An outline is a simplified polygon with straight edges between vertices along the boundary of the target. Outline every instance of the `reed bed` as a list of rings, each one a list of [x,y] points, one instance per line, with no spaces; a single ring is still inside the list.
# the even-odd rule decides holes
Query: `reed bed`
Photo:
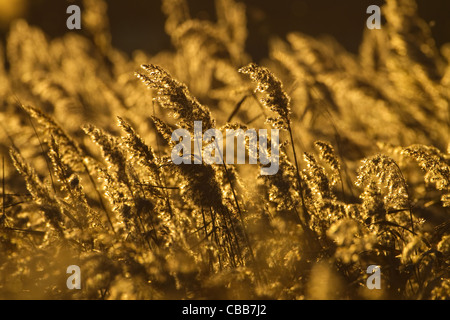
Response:
[[[244,50],[247,35],[245,5],[233,0],[216,0],[217,21],[201,21],[191,18],[186,0],[164,0],[162,10],[167,16],[166,27],[174,48],[151,56],[139,50],[130,58],[112,46],[105,1],[84,1],[84,33],[70,32],[61,38],[49,40],[43,31],[21,19],[13,24],[5,46],[0,47],[0,144],[1,162],[0,269],[0,299],[35,299],[449,299],[450,214],[450,47],[436,48],[428,25],[419,17],[414,0],[387,0],[383,10],[386,21],[381,30],[366,30],[358,54],[349,53],[331,38],[316,38],[295,32],[270,44],[270,56],[257,65]],[[212,128],[276,128],[280,130],[279,171],[274,175],[260,175],[260,165],[206,164],[174,164],[171,160],[171,133],[178,127],[194,132],[194,121],[203,121],[203,131]],[[81,266],[82,290],[69,290],[66,286],[68,265]],[[366,286],[368,265],[381,266],[381,290],[369,290]]]

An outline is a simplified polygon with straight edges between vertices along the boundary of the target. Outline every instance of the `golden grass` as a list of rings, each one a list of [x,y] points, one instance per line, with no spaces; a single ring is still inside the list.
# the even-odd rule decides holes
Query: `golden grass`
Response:
[[[140,51],[129,58],[111,45],[105,1],[85,1],[87,38],[73,32],[50,42],[41,30],[22,20],[15,22],[9,34],[0,67],[0,152],[2,156],[2,211],[0,219],[0,298],[93,299],[444,299],[450,298],[449,264],[450,254],[449,217],[450,196],[449,91],[450,60],[447,47],[438,50],[413,0],[388,0],[383,12],[388,22],[379,30],[366,31],[357,56],[345,51],[335,40],[293,33],[271,44],[270,56],[262,65],[252,64],[244,48],[246,36],[245,6],[232,0],[216,0],[218,21],[202,22],[190,18],[185,0],[163,0],[163,10],[167,16],[166,27],[175,49],[152,56]],[[203,120],[203,128],[280,128],[281,137],[279,173],[260,177],[258,165],[174,165],[170,158],[172,130],[179,127],[192,131],[195,120]],[[81,266],[82,290],[70,290],[65,286],[67,266],[75,264]],[[368,265],[381,265],[382,289],[371,291],[365,287]]]

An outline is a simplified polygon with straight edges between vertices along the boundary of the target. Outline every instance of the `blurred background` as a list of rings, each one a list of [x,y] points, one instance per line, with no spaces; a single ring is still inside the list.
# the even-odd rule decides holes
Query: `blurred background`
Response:
[[[315,36],[326,34],[332,35],[349,51],[356,52],[358,48],[367,17],[366,8],[372,4],[381,6],[385,1],[379,0],[347,0],[343,1],[327,0],[241,0],[247,7],[248,30],[247,50],[252,56],[254,61],[258,61],[262,58],[267,56],[267,49],[268,39],[274,36],[284,37],[288,32],[299,31]],[[108,1],[108,10],[114,46],[128,53],[141,49],[153,54],[165,49],[170,49],[171,44],[169,38],[164,31],[164,24],[165,18],[161,11],[161,0],[128,0],[126,1]],[[33,25],[38,26],[46,32],[49,37],[58,37],[67,32],[66,23],[67,16],[66,9],[69,4],[77,4],[82,8],[81,0],[0,0],[0,37],[4,39],[11,21],[17,18],[23,18]],[[439,48],[443,43],[450,42],[450,0],[418,0],[419,11],[422,18],[432,26],[433,35]],[[208,0],[188,0],[192,16],[199,19],[215,19],[214,1]]]

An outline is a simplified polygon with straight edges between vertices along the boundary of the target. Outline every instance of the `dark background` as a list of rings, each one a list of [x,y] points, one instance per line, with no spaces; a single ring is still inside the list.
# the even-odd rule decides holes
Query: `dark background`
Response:
[[[270,37],[275,35],[283,37],[290,31],[300,31],[315,36],[325,34],[329,34],[337,38],[340,43],[350,51],[355,52],[358,48],[368,15],[365,9],[372,4],[381,5],[385,2],[381,0],[300,0],[241,0],[247,7],[248,30],[247,50],[256,62],[267,55],[267,42]],[[128,53],[138,49],[142,49],[152,54],[164,49],[170,49],[171,45],[169,38],[164,31],[165,16],[161,13],[161,0],[110,0],[108,13],[110,21],[114,46]],[[67,16],[66,9],[69,4],[77,4],[81,6],[81,0],[0,0],[1,1],[15,1],[27,3],[26,8],[21,15],[32,24],[39,26],[51,37],[60,36],[67,32],[66,23]],[[450,0],[418,0],[419,11],[422,18],[433,24],[432,31],[438,46],[450,41]],[[192,16],[201,19],[215,19],[214,0],[188,0]],[[1,31],[3,39],[7,28],[4,24]]]

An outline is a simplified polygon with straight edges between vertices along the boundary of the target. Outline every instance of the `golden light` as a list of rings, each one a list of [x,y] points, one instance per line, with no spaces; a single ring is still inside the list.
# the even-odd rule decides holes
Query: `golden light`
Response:
[[[0,27],[3,28],[7,27],[11,21],[24,16],[27,10],[28,4],[28,0],[0,0]]]

